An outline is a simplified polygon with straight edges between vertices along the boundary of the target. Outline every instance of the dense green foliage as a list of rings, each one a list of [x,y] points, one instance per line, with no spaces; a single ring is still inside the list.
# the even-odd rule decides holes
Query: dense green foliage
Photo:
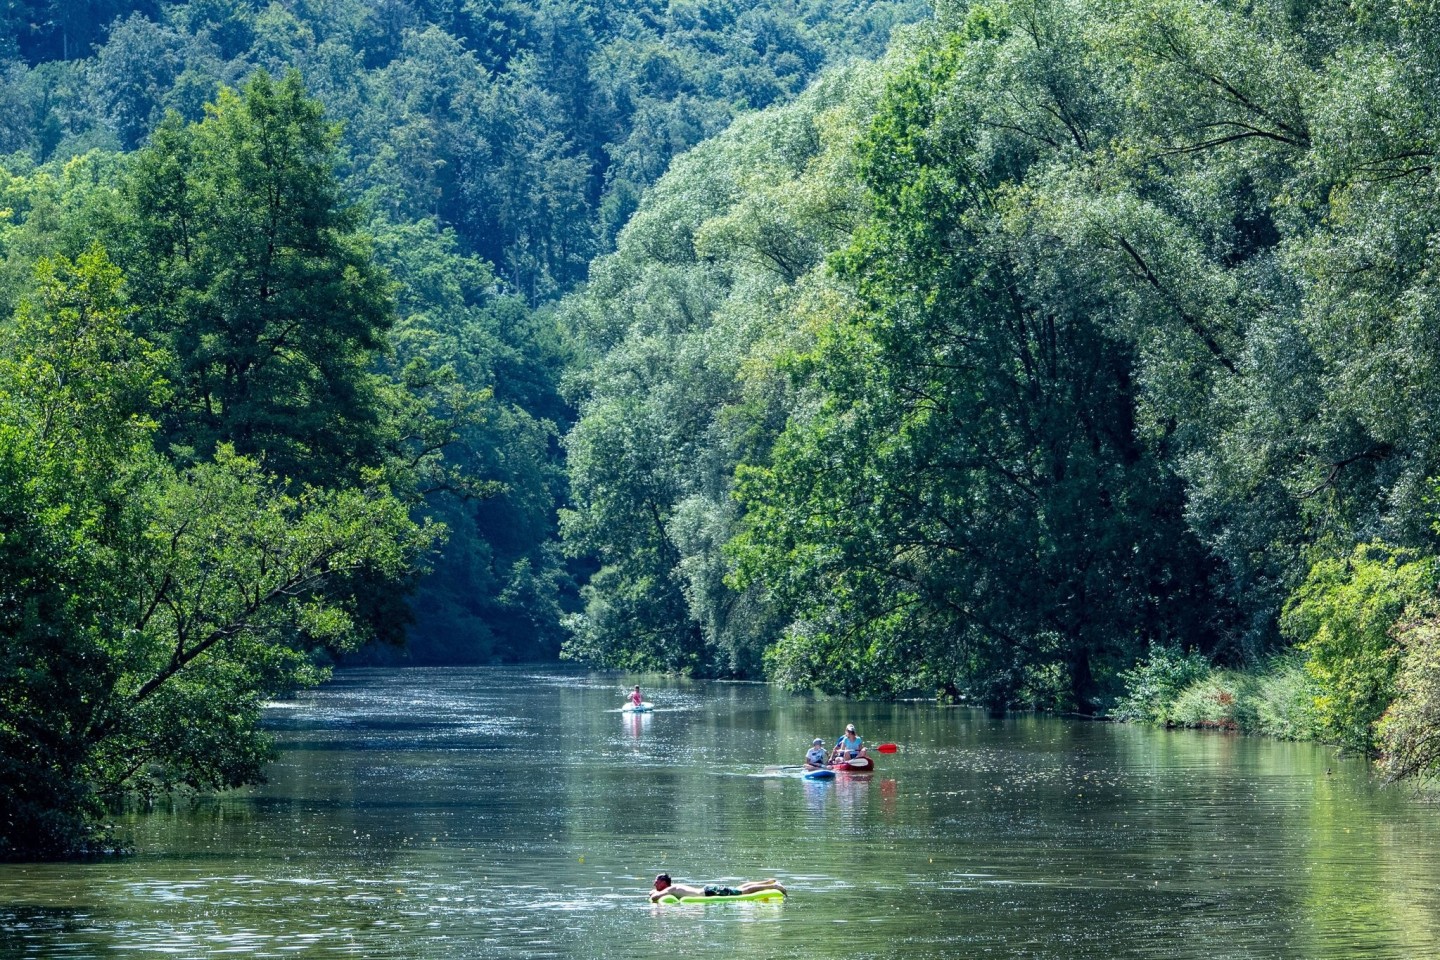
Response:
[[[243,0],[52,2],[8,3],[0,23],[12,44],[0,85],[0,104],[10,107],[0,152],[24,151],[37,160],[68,156],[92,146],[130,149],[145,141],[170,109],[193,121],[219,88],[264,67],[278,76],[295,67],[334,117],[344,117],[350,186],[383,218],[400,224],[436,217],[455,229],[466,250],[500,266],[508,282],[533,299],[582,278],[587,263],[632,211],[641,191],[663,172],[671,157],[720,130],[739,110],[763,107],[800,91],[828,59],[881,51],[893,24],[917,17],[927,8],[914,0],[691,3],[476,0],[306,0],[285,4]]]
[[[1323,731],[1344,746],[1367,751],[1375,741],[1374,726],[1395,696],[1394,682],[1402,650],[1392,629],[1402,616],[1435,595],[1437,580],[1435,557],[1417,557],[1413,551],[1394,551],[1379,545],[1365,545],[1343,560],[1323,560],[1315,564],[1285,610],[1283,626],[1297,641],[1299,648],[1309,654],[1308,666],[1323,692],[1315,702]]]
[[[1396,637],[1403,651],[1394,683],[1396,696],[1376,725],[1380,752],[1379,767],[1389,779],[1422,778],[1433,780],[1440,775],[1440,699],[1440,622],[1432,599],[1397,624]]]
[[[1243,732],[1295,740],[1325,739],[1329,736],[1321,724],[1317,706],[1321,687],[1307,669],[1303,656],[1291,653],[1242,669],[1217,668],[1196,652],[1183,656],[1173,649],[1156,647],[1151,649],[1149,657],[1121,675],[1126,690],[1109,713],[1114,718],[1167,726]]]
[[[13,2],[0,11],[0,510],[0,770],[0,855],[49,854],[93,846],[96,802],[125,792],[230,786],[257,779],[268,748],[257,722],[264,699],[323,677],[326,663],[377,638],[409,644],[359,650],[367,659],[490,660],[555,656],[574,573],[591,568],[588,552],[567,559],[556,544],[557,508],[567,497],[559,435],[573,415],[557,384],[576,342],[547,301],[579,281],[672,158],[748,111],[797,94],[828,60],[881,50],[892,26],[923,12],[916,0],[714,6],[409,0],[276,3],[224,0],[64,4]]]
[[[1110,710],[1110,715],[1118,719],[1166,724],[1173,721],[1170,710],[1180,693],[1211,673],[1211,665],[1207,658],[1195,651],[1185,654],[1175,647],[1153,646],[1147,657],[1119,675],[1125,691]]]
[[[834,73],[790,106],[745,119],[720,138],[680,158],[620,235],[617,252],[596,262],[586,293],[567,302],[561,314],[594,362],[572,370],[568,387],[577,393],[581,417],[567,439],[573,504],[562,521],[570,549],[595,554],[603,565],[587,586],[585,611],[571,619],[570,655],[633,667],[756,674],[764,648],[782,624],[764,590],[729,588],[723,547],[735,534],[739,515],[732,494],[736,465],[766,450],[791,401],[791,391],[768,359],[805,332],[791,329],[789,318],[822,305],[832,293],[821,256],[846,236],[861,212],[850,171],[850,145],[869,116],[882,74],[871,64]]]
[[[122,189],[121,211],[105,242],[127,277],[138,329],[175,360],[167,378],[174,387],[162,421],[162,442],[208,458],[219,443],[230,443],[244,456],[264,453],[268,467],[286,476],[319,483],[338,482],[377,457],[373,442],[382,399],[370,367],[391,319],[385,281],[356,230],[355,210],[345,206],[328,164],[336,133],[322,123],[320,105],[305,98],[297,72],[276,88],[262,72],[241,97],[225,90],[204,123],[189,125],[174,115],[136,157]]]
[[[239,95],[223,95],[203,124],[171,124],[156,144],[133,158],[115,190],[92,190],[80,205],[91,236],[109,241],[119,265],[96,238],[75,257],[41,257],[0,337],[0,455],[5,477],[0,515],[0,582],[6,584],[0,631],[0,856],[55,854],[90,844],[88,816],[103,796],[183,785],[208,789],[253,782],[269,752],[258,718],[264,700],[323,676],[323,652],[354,647],[381,632],[438,531],[411,518],[412,490],[425,474],[392,435],[404,382],[377,372],[391,311],[387,292],[332,176],[325,124],[293,75],[277,88],[262,73]],[[62,226],[51,239],[63,250],[68,236]]]
[[[419,588],[406,656],[417,661],[484,661],[554,655],[560,644],[560,617],[589,558],[565,559],[557,548],[555,509],[567,496],[559,436],[574,414],[556,388],[567,359],[566,338],[542,303],[580,280],[673,157],[722,129],[735,115],[797,94],[827,61],[880,52],[893,26],[925,13],[923,0],[694,4],[410,0],[273,3],[248,0],[58,2],[12,2],[0,14],[0,152],[9,155],[11,217],[22,235],[6,244],[9,272],[0,278],[11,309],[36,257],[50,251],[59,219],[71,222],[70,253],[86,235],[86,193],[113,182],[115,152],[150,146],[152,191],[115,255],[131,277],[148,256],[171,261],[188,200],[206,205],[207,185],[163,182],[179,120],[198,121],[223,85],[238,85],[261,67],[280,78],[293,68],[339,128],[316,133],[336,147],[335,170],[373,239],[373,258],[399,285],[390,367],[420,393],[431,425],[467,421],[448,435],[402,431],[425,459],[442,443],[452,452],[447,470],[423,484],[431,509],[443,515],[452,533],[433,574]],[[163,428],[224,432],[195,406],[212,390],[234,388],[206,343]],[[245,211],[236,206],[205,210],[212,249],[261,241]],[[245,297],[205,251],[185,251],[187,269],[209,272],[212,286],[204,301],[164,308],[215,313],[222,296]],[[268,431],[294,411],[257,389],[252,427]],[[359,391],[346,415],[362,419],[402,401]],[[337,444],[354,440],[365,425],[330,420]],[[282,428],[311,432],[291,452],[325,439],[314,419]],[[341,371],[304,371],[324,393]],[[259,316],[233,335],[255,339]],[[264,364],[267,374],[284,381],[285,364]],[[303,280],[304,263],[291,262],[289,281]],[[237,166],[236,182],[258,181]],[[337,309],[347,291],[331,287]],[[251,157],[215,161],[244,166]]]
[[[762,649],[769,674],[789,684],[863,693],[939,687],[991,703],[1093,709],[1148,672],[1129,668],[1150,649],[1185,649],[1252,672],[1199,677],[1159,699],[1201,722],[1318,735],[1369,750],[1405,656],[1402,637],[1421,637],[1436,545],[1430,478],[1440,472],[1431,404],[1440,391],[1433,348],[1434,141],[1440,57],[1427,6],[1206,0],[1000,0],[951,5],[838,102],[815,96],[733,129],[675,163],[566,312],[583,337],[571,441],[575,510],[565,523],[572,547],[602,556],[570,648],[577,655],[682,669],[747,669]],[[1369,583],[1351,575],[1357,544],[1415,564]],[[1266,674],[1268,658],[1299,642],[1308,666],[1287,657]],[[822,107],[853,120],[835,130],[820,120]],[[1412,676],[1408,718],[1424,709]],[[1241,703],[1229,720],[1204,705]]]
[[[1429,4],[1327,0],[958,0],[885,43],[921,10],[912,0],[697,3],[441,0],[12,2],[0,16],[0,810],[0,853],[62,851],[87,843],[87,817],[107,793],[250,782],[267,754],[256,724],[265,697],[321,678],[328,660],[376,638],[411,641],[361,657],[484,661],[564,655],[621,667],[747,676],[859,695],[930,689],[997,708],[1018,704],[1331,740],[1357,750],[1382,749],[1393,776],[1436,774],[1436,476],[1440,476],[1440,330],[1435,329],[1440,50]]]
[[[269,753],[256,725],[261,704],[277,693],[320,678],[314,648],[351,646],[369,635],[348,577],[389,584],[403,579],[428,549],[435,535],[409,518],[407,506],[389,494],[378,467],[365,471],[354,485],[333,489],[286,481],[222,443],[209,458],[182,465],[156,451],[157,412],[172,391],[163,374],[170,359],[132,331],[135,309],[125,304],[120,275],[98,246],[77,261],[41,260],[37,288],[0,340],[0,393],[5,427],[0,442],[6,482],[0,533],[6,600],[0,630],[0,809],[0,855],[62,853],[86,841],[85,816],[98,795],[174,785],[218,787],[253,781]]]
[[[1206,562],[1182,524],[1179,486],[1140,451],[1129,390],[1135,357],[1103,329],[1107,302],[1090,258],[1060,255],[1065,239],[1053,235],[1035,198],[1012,186],[1038,159],[1033,142],[979,140],[963,107],[958,118],[932,108],[956,84],[1004,84],[1006,99],[1044,104],[1047,92],[1026,85],[1040,64],[1022,64],[1007,78],[989,56],[960,57],[954,45],[926,55],[895,79],[861,153],[861,172],[876,214],[833,265],[857,298],[804,361],[822,399],[816,409],[788,427],[768,468],[750,470],[742,495],[753,506],[742,577],[762,577],[792,598],[808,629],[792,631],[776,655],[851,689],[895,689],[919,682],[942,687],[970,677],[985,700],[1001,706],[1024,686],[1057,705],[1088,706],[1097,673],[1130,660],[1135,639],[1206,641],[1193,578],[1176,571],[1203,571]]]

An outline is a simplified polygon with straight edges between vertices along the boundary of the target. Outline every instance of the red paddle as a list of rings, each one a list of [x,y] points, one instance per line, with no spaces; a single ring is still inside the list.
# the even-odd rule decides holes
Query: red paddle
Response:
[[[897,744],[893,743],[884,743],[877,746],[876,750],[881,753],[889,754],[897,752]]]

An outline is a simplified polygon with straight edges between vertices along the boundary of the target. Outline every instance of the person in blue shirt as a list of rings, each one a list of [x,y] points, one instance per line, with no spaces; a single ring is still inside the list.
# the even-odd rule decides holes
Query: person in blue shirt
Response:
[[[827,761],[827,753],[823,746],[824,741],[818,737],[813,740],[811,748],[806,752],[805,761],[807,765],[817,767],[824,766]]]
[[[836,762],[842,761],[865,755],[863,739],[859,736],[853,723],[846,726],[844,735],[837,741],[832,760]]]

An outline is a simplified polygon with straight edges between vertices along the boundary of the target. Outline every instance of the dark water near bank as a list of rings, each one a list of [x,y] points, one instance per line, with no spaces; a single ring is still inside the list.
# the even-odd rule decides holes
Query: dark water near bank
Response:
[[[1378,789],[1357,761],[1336,761],[1327,749],[1216,734],[1174,733],[1026,716],[1001,720],[929,704],[853,704],[788,697],[762,685],[686,684],[646,686],[658,712],[638,719],[616,713],[626,678],[521,668],[345,672],[333,684],[271,711],[284,750],[267,786],[127,820],[138,854],[124,861],[46,866],[0,865],[0,956],[11,957],[674,957],[1413,958],[1440,953],[1440,807],[1407,791]],[[764,766],[798,760],[813,735],[834,736],[852,719],[869,742],[898,742],[873,775],[814,784]],[[793,892],[788,902],[651,907],[643,894],[658,869],[692,881],[779,877]]]

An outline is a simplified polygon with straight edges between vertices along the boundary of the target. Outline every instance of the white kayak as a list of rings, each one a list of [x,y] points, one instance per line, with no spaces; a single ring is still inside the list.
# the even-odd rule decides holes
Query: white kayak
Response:
[[[620,710],[624,713],[644,713],[653,711],[653,704],[649,702],[643,702],[638,705],[628,701]]]

